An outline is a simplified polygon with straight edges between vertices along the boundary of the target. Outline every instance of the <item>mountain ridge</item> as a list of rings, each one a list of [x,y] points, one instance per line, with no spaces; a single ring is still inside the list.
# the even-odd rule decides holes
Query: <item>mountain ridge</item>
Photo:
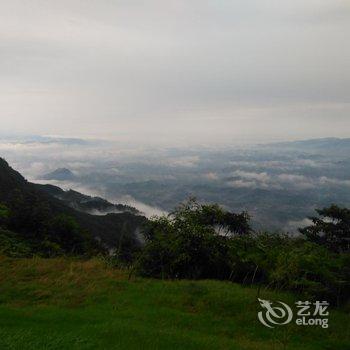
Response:
[[[51,172],[45,174],[40,177],[41,180],[51,180],[68,181],[72,181],[76,178],[75,174],[69,169],[67,168],[57,168],[57,169]]]
[[[112,213],[102,216],[95,216],[82,211],[79,211],[69,206],[63,201],[43,190],[43,185],[40,185],[28,182],[21,174],[13,169],[4,159],[0,158],[0,203],[7,206],[16,218],[9,228],[15,232],[21,234],[24,239],[29,239],[34,241],[38,244],[42,244],[45,236],[50,227],[51,223],[55,221],[57,217],[63,216],[72,218],[79,226],[84,233],[81,239],[83,244],[84,239],[99,241],[101,246],[107,249],[112,249],[120,244],[121,237],[132,247],[137,247],[140,243],[137,235],[141,227],[148,219],[140,215],[136,215],[130,212]],[[56,232],[49,233],[49,240],[59,240],[63,237],[55,237]],[[52,187],[56,192],[60,192],[58,187]],[[49,224],[44,220],[48,220]]]

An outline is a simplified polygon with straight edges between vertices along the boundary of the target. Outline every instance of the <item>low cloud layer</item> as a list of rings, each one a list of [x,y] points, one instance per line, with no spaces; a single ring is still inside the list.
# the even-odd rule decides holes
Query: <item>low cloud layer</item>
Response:
[[[56,180],[45,180],[40,182],[56,184],[66,189],[73,189],[86,194],[103,197],[114,203],[122,203],[134,206],[149,217],[171,211],[177,205],[191,196],[196,196],[200,201],[219,204],[232,211],[248,210],[258,228],[281,229],[292,232],[307,222],[301,222],[309,215],[314,215],[314,208],[321,208],[336,203],[342,206],[349,206],[350,190],[350,179],[349,175],[350,163],[350,139],[338,140],[329,139],[292,143],[285,145],[264,145],[244,147],[194,147],[190,148],[144,147],[126,143],[89,140],[46,139],[34,138],[3,139],[0,143],[0,156],[4,157],[12,167],[21,172],[28,180],[37,181],[46,174],[60,168],[68,168],[75,176],[66,178],[70,181],[56,181],[65,177],[48,177]]]
[[[236,171],[232,174],[234,179],[227,182],[227,185],[231,187],[242,188],[248,188],[255,189],[253,188],[270,189],[280,189],[278,190],[288,189],[305,190],[318,188],[322,186],[343,186],[350,187],[350,180],[345,180],[323,176],[319,177],[308,177],[303,175],[283,173],[276,175],[268,175],[266,172],[260,173]]]
[[[149,205],[137,200],[129,195],[120,196],[116,196],[110,195],[106,189],[102,187],[98,188],[84,185],[77,182],[64,181],[52,180],[33,180],[33,182],[40,184],[50,184],[61,188],[66,191],[71,190],[71,189],[90,196],[101,197],[105,199],[114,204],[122,204],[136,208],[140,213],[148,218],[169,214],[165,210]],[[105,215],[109,213],[121,213],[117,210],[110,210],[103,212],[96,210],[92,210],[90,213],[93,215]]]

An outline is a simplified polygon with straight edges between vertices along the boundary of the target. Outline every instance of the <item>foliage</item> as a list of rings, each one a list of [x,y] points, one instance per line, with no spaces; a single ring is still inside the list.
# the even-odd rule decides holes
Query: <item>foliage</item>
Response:
[[[0,202],[0,227],[3,226],[5,226],[7,224],[10,213],[8,207],[4,204]]]
[[[38,254],[42,256],[55,256],[63,254],[89,256],[101,253],[105,253],[112,247],[116,247],[120,241],[120,236],[123,235],[121,256],[130,258],[132,251],[139,248],[139,243],[134,236],[134,231],[148,219],[129,212],[99,216],[82,212],[71,207],[65,202],[57,198],[52,192],[58,193],[65,192],[55,186],[44,186],[28,182],[17,172],[10,167],[6,161],[0,158],[0,227],[17,234],[32,250],[32,254]],[[74,196],[81,197],[82,202],[90,197],[74,192]],[[95,199],[102,205],[113,205],[100,199]]]
[[[179,207],[168,217],[163,216],[150,221],[145,233],[147,243],[138,262],[138,268],[142,275],[165,278],[228,278],[230,271],[230,253],[228,243],[229,237],[235,234],[249,234],[251,230],[246,213],[236,214],[227,212],[216,205],[200,205],[193,199]]]
[[[275,269],[271,272],[270,280],[276,285],[284,289],[288,289],[302,293],[308,298],[322,298],[338,305],[346,300],[349,295],[349,283],[345,283],[346,278],[349,282],[349,275],[343,272],[344,266],[343,257],[331,253],[324,248],[310,242],[306,242],[301,245],[296,245],[289,250],[285,250],[277,257]]]
[[[0,203],[0,220],[4,220],[8,218],[9,216],[9,210],[7,206],[5,205],[6,204]]]
[[[339,305],[347,302],[350,292],[350,285],[349,254],[336,254],[317,244],[282,234],[258,233],[248,236],[238,236],[231,238],[228,242],[231,254],[231,273],[229,279],[233,281],[245,284],[263,284],[281,290],[290,290],[298,293],[309,299],[319,299],[324,298],[335,305]]]
[[[300,232],[307,237],[307,239],[321,245],[325,246],[329,249],[336,252],[350,252],[350,209],[345,208],[341,208],[333,204],[332,206],[316,211],[322,218],[316,217],[309,218],[313,221],[313,225],[300,229]]]
[[[8,208],[6,212],[6,220],[3,220],[3,226],[9,230],[16,233],[17,237],[22,239],[26,246],[31,247],[33,253],[45,256],[54,256],[62,254],[84,255],[93,253],[96,249],[96,244],[92,239],[77,223],[74,218],[64,213],[56,214],[48,202],[43,200],[41,196],[35,192],[24,193],[18,190],[14,190],[8,204]]]
[[[177,207],[171,216],[175,224],[181,228],[181,223],[193,223],[207,227],[216,229],[217,232],[223,235],[232,235],[237,234],[241,235],[245,234],[249,234],[252,230],[249,224],[250,216],[245,212],[243,212],[238,214],[227,211],[223,209],[217,204],[212,204],[200,205],[195,198],[190,198],[188,201]]]
[[[48,224],[48,232],[51,237],[53,236],[52,240],[60,246],[62,250],[68,253],[77,255],[81,254],[85,251],[84,246],[86,242],[83,237],[84,233],[83,232],[77,223],[73,218],[65,214],[61,214],[54,217]]]
[[[325,298],[337,305],[346,302],[350,291],[349,254],[337,254],[316,243],[308,241],[300,237],[291,237],[284,234],[262,233],[253,233],[249,226],[248,217],[243,214],[234,214],[226,212],[218,206],[201,205],[192,200],[176,209],[169,217],[164,216],[153,219],[149,224],[146,233],[146,245],[137,263],[138,272],[144,276],[160,278],[177,278],[200,279],[206,278],[225,279],[245,284],[262,284],[279,289],[291,290],[300,293],[309,298]],[[226,221],[227,216],[230,220]]]
[[[18,235],[13,232],[6,230],[0,228],[0,254],[15,258],[28,257],[32,256],[32,247],[24,241]]]

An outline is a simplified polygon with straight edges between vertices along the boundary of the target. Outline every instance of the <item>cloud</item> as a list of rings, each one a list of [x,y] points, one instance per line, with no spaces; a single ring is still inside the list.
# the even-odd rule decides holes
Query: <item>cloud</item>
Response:
[[[281,174],[277,176],[277,181],[278,181],[283,184],[288,184],[300,190],[303,189],[309,189],[314,188],[316,184],[315,183],[313,179],[305,177],[306,176],[295,174]]]
[[[298,230],[299,228],[303,228],[307,226],[312,225],[312,220],[309,219],[309,218],[305,218],[301,220],[294,220],[288,221],[288,222],[284,228],[283,231],[297,235],[301,235],[300,234]]]
[[[259,173],[242,171],[243,170],[237,170],[232,173],[233,178],[239,178],[234,180],[230,180],[227,184],[231,187],[244,188],[266,188],[273,187],[273,184],[271,180],[271,176],[264,172]]]
[[[250,1],[237,0],[229,1],[130,1],[84,0],[38,1],[13,0],[2,2],[0,17],[0,89],[1,125],[3,130],[48,134],[79,135],[96,135],[119,139],[126,139],[130,142],[204,143],[285,139],[326,136],[346,136],[350,127],[349,110],[350,77],[348,67],[350,51],[346,34],[350,29],[350,15],[348,2],[339,0],[327,1],[322,0]]]
[[[325,176],[317,177],[306,177],[308,176],[292,173],[270,174],[263,172],[250,172],[239,170],[237,170],[232,173],[234,180],[227,181],[227,185],[231,187],[244,188],[280,189],[285,189],[306,190],[320,187],[321,186],[350,186],[350,179],[344,179],[330,178]]]
[[[48,170],[48,165],[42,162],[33,162],[29,164],[29,165],[26,169],[26,173],[28,177],[34,178],[40,175],[45,174]]]
[[[202,175],[205,179],[206,179],[210,181],[215,181],[219,179],[219,177],[217,173],[213,172],[209,172]]]
[[[260,182],[267,182],[271,180],[271,176],[269,175],[265,172],[258,173],[242,171],[240,170],[238,170],[232,173],[233,176],[237,176],[245,179],[252,180],[256,180]]]
[[[144,215],[148,218],[150,218],[153,216],[159,216],[168,214],[166,211],[154,206],[149,205],[137,200],[130,195],[116,196],[110,195],[109,191],[103,186],[99,187],[93,186],[89,186],[76,182],[67,181],[49,180],[33,180],[33,182],[40,184],[50,184],[61,188],[66,191],[72,189],[78,192],[91,196],[101,197],[115,204],[124,204],[133,207],[137,209]],[[102,213],[99,211],[94,211],[90,214],[97,215],[104,215],[108,212]],[[112,212],[117,213],[118,211],[114,210],[107,213]]]
[[[350,179],[346,180],[339,179],[322,176],[322,177],[319,178],[319,184],[322,185],[328,185],[345,186],[350,186]]]
[[[119,197],[114,199],[114,202],[123,204],[131,206],[136,208],[148,218],[150,218],[154,216],[159,216],[166,215],[169,213],[157,207],[146,204],[139,201],[128,195],[129,196],[125,196]]]
[[[308,159],[297,159],[293,162],[298,166],[305,167],[321,167],[322,165],[321,163],[314,161],[316,160]]]
[[[169,158],[165,160],[166,163],[171,166],[176,167],[189,167],[191,168],[197,166],[200,160],[199,156],[183,156],[181,157]]]
[[[232,181],[227,182],[227,185],[231,187],[240,188],[249,188],[253,189],[259,187],[260,187],[258,183],[254,181],[253,181],[235,180],[233,181]]]
[[[291,15],[291,19],[297,21],[301,21],[305,23],[322,25],[324,23],[330,23],[334,24],[348,20],[350,13],[350,6],[348,0],[335,0],[331,1],[317,0],[310,0],[307,2],[298,0],[294,2],[294,10]]]

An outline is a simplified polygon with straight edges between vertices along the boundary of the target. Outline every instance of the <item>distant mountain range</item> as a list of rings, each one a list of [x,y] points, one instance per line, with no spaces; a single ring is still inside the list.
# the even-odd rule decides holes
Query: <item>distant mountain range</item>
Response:
[[[6,133],[0,132],[0,139],[10,142],[28,144],[34,143],[51,144],[53,143],[67,145],[78,145],[82,146],[90,144],[102,143],[106,143],[106,141],[94,139],[86,139],[74,137],[49,136],[36,135],[26,134]]]
[[[293,148],[302,150],[307,151],[314,149],[315,150],[334,150],[339,149],[343,150],[346,149],[350,149],[350,138],[321,138],[317,139],[312,139],[296,141],[283,142],[279,142],[268,144],[263,145],[265,146],[269,146],[286,148],[293,149]]]

